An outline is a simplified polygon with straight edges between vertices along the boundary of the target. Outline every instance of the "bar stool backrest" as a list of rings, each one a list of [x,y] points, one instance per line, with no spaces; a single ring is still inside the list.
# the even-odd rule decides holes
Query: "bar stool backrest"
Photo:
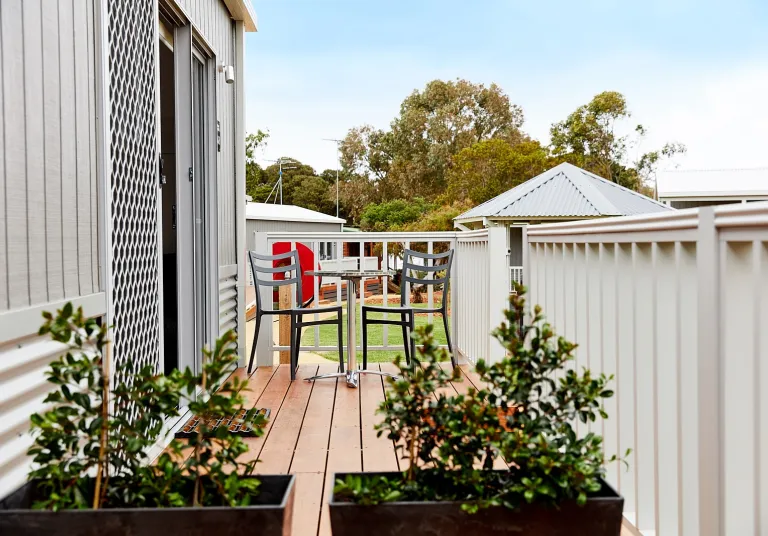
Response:
[[[288,252],[274,255],[259,254],[253,251],[249,251],[249,256],[256,292],[256,300],[257,310],[264,310],[261,301],[260,286],[277,287],[296,284],[295,293],[297,307],[301,305],[302,289],[302,276],[298,252],[293,250]],[[276,273],[284,273],[284,279],[273,279]],[[267,274],[264,279],[260,278],[260,274]],[[257,261],[262,261],[268,264],[258,264]],[[275,267],[275,261],[279,261]]]
[[[401,282],[401,306],[407,306],[407,282],[422,285],[432,286],[437,285],[444,284],[443,291],[443,296],[440,307],[430,310],[434,312],[445,311],[447,302],[446,298],[449,292],[450,275],[451,271],[453,256],[453,249],[448,250],[447,252],[434,254],[423,253],[408,249],[404,249],[404,261]],[[410,275],[410,271],[418,271],[436,274],[437,272],[446,271],[442,277],[432,279],[424,278],[418,278]],[[428,260],[432,259],[432,266],[427,265],[425,261],[423,265],[414,263],[414,259]],[[446,259],[445,261],[439,264],[435,261]],[[426,313],[431,309],[424,309]]]

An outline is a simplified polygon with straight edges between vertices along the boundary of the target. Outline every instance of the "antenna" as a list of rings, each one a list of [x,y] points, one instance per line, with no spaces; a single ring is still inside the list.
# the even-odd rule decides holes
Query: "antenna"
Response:
[[[339,218],[339,178],[340,156],[340,144],[343,140],[336,139],[332,139],[324,138],[323,141],[328,141],[335,142],[337,147],[337,157],[336,182],[336,217]]]
[[[283,182],[282,178],[283,174],[283,169],[298,169],[297,162],[289,158],[281,157],[276,160],[266,160],[268,161],[278,163],[279,167],[279,176],[278,180],[270,192],[265,201],[267,204],[274,193],[275,195],[273,204],[277,203],[279,196],[279,203],[283,205]]]

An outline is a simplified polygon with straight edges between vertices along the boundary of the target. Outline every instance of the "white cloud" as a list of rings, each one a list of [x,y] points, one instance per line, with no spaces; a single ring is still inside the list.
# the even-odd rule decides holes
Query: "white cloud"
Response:
[[[638,115],[642,114],[653,129],[649,136],[649,144],[661,145],[666,139],[680,140],[688,146],[688,154],[679,161],[681,167],[690,169],[709,168],[740,168],[764,166],[768,163],[768,107],[768,65],[737,65],[730,69],[719,72],[709,72],[688,81],[686,85],[678,87],[676,92],[668,102],[638,102]]]

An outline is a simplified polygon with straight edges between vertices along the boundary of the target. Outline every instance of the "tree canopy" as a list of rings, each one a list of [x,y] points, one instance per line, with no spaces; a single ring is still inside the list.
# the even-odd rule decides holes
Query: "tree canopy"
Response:
[[[620,93],[613,91],[607,91],[597,95],[588,103],[579,107],[563,121],[553,125],[550,131],[552,154],[607,179],[629,188],[639,191],[653,172],[660,159],[685,152],[685,146],[678,143],[668,143],[660,150],[643,154],[637,162],[628,162],[627,152],[630,147],[635,147],[646,134],[646,129],[641,124],[636,125],[631,134],[620,135],[617,130],[621,122],[631,118],[625,97]]]
[[[446,199],[453,202],[468,200],[475,204],[479,204],[500,194],[545,171],[551,166],[552,162],[547,151],[538,141],[532,140],[524,141],[513,145],[505,140],[493,139],[477,143],[460,151],[453,159],[453,166],[449,172]]]
[[[659,149],[644,153],[635,162],[629,159],[630,149],[636,149],[647,133],[643,125],[630,125],[631,114],[625,96],[615,91],[602,92],[551,127],[549,146],[533,139],[523,131],[524,118],[522,109],[496,84],[485,85],[458,79],[449,81],[435,80],[406,97],[387,130],[365,124],[351,128],[340,145],[342,168],[340,178],[339,197],[342,216],[366,230],[445,230],[453,228],[452,219],[464,211],[504,192],[562,162],[569,162],[626,187],[652,195],[647,185],[660,161],[685,152],[685,145],[669,142]],[[295,169],[283,171],[284,190],[283,201],[330,214],[335,213],[335,171],[327,170],[318,175],[312,167],[298,162]],[[248,136],[248,193],[262,201],[277,180],[277,164],[261,169],[252,159],[253,150],[266,144],[268,133],[259,132]]]
[[[351,129],[341,144],[342,165],[348,170],[362,175],[375,182],[386,198],[421,196],[428,199],[434,199],[443,193],[447,185],[447,174],[455,154],[477,142],[496,138],[515,143],[523,138],[520,129],[523,122],[522,110],[511,102],[506,94],[496,85],[473,84],[465,80],[447,81],[436,80],[427,84],[423,91],[415,91],[402,102],[399,115],[393,120],[389,131],[378,130],[368,125]]]

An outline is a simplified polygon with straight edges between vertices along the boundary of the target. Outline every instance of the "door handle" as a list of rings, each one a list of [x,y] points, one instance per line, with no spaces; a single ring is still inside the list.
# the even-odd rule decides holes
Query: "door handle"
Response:
[[[159,186],[161,187],[165,185],[166,183],[166,178],[164,174],[164,162],[162,154],[158,155],[159,178]]]

